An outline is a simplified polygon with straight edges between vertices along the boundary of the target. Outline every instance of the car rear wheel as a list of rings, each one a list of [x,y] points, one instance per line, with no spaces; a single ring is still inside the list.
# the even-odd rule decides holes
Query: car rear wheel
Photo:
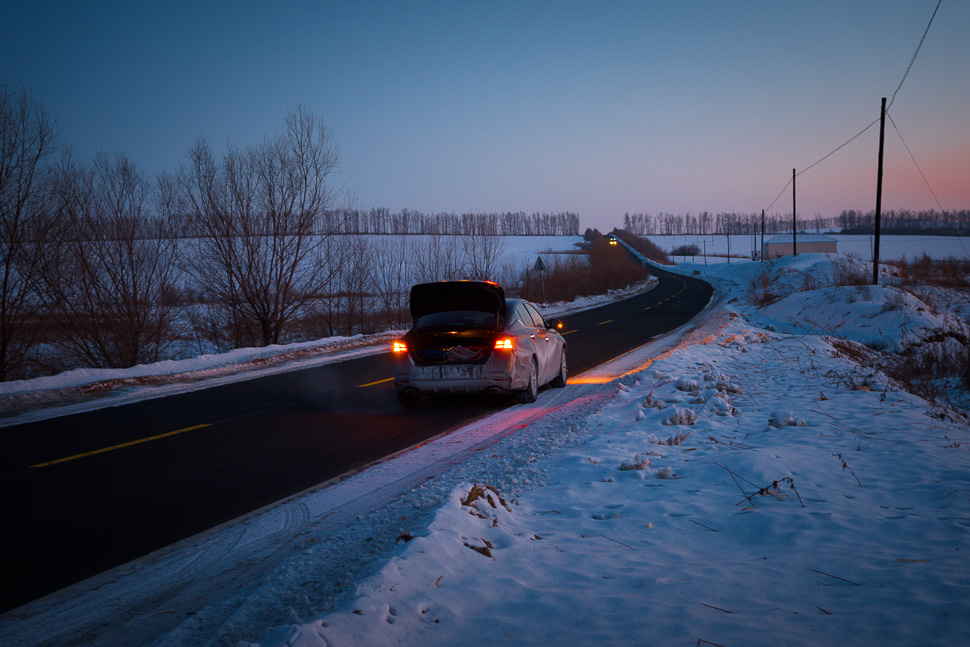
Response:
[[[561,358],[559,372],[550,384],[555,388],[562,388],[566,386],[567,378],[567,371],[566,352],[563,347],[561,354]]]
[[[398,399],[401,405],[407,408],[414,408],[419,404],[420,398],[420,394],[416,392],[404,392],[398,391],[397,394]]]
[[[531,363],[531,371],[529,381],[526,389],[518,392],[518,400],[522,403],[532,403],[536,401],[538,393],[538,366],[534,357]]]

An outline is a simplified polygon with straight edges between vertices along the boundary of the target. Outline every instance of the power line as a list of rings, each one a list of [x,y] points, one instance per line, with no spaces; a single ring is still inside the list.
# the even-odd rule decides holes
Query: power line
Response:
[[[886,113],[911,159],[919,172],[927,187],[945,217],[945,210],[939,200],[909,147],[887,109]],[[960,243],[966,253],[970,255],[961,237],[958,236],[957,239]]]
[[[924,182],[940,209],[945,212],[937,196],[931,186],[912,152],[905,141],[898,128],[887,109],[887,113],[886,113],[911,159],[919,172]]]
[[[812,164],[796,174],[795,178],[810,170],[837,152],[862,135],[881,120],[877,118],[855,135],[847,140],[830,152],[822,157]],[[768,211],[783,194],[792,183],[790,178],[785,186],[781,190],[778,195],[765,210]]]
[[[894,92],[887,108],[891,107],[896,95],[902,86],[908,75],[915,61],[933,21],[942,1],[943,0],[938,0],[937,5],[928,23],[920,41],[899,84]]]
[[[899,84],[894,92],[890,101],[887,107],[887,112],[906,79],[915,61],[937,12],[943,0],[938,0],[938,2],[915,51]],[[795,178],[810,170],[843,148],[863,134],[881,120],[877,118],[858,133],[812,164],[796,174]],[[769,206],[764,210],[766,211],[770,209],[784,193],[794,180],[794,178],[789,180]],[[903,140],[901,134],[899,139]],[[913,160],[915,164],[915,158]],[[917,168],[919,169],[918,163]],[[927,186],[929,187],[928,181]]]
[[[873,126],[881,120],[877,118],[858,133],[829,153],[821,158],[817,161],[800,172],[797,173],[796,177],[801,175],[819,164],[823,161],[837,152],[856,139],[867,131]]]
[[[792,179],[789,179],[785,186],[781,190],[774,200],[768,206],[768,207],[763,210],[768,212],[771,208],[784,193],[787,189],[792,183]]]

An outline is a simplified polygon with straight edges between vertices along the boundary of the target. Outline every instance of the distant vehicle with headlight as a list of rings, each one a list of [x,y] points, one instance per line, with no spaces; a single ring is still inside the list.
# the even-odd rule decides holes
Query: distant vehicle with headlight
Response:
[[[504,290],[497,283],[481,281],[443,281],[412,286],[410,297],[410,311],[413,321],[412,329],[401,339],[393,342],[395,390],[402,405],[413,406],[426,394],[476,393],[493,394],[515,393],[521,403],[536,401],[539,388],[546,384],[559,388],[565,386],[567,377],[566,344],[561,334],[562,322],[556,319],[546,322],[534,304],[520,299],[506,299]]]

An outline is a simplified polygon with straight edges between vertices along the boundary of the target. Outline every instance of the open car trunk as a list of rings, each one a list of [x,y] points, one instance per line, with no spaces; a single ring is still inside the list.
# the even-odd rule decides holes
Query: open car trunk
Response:
[[[506,307],[504,290],[494,283],[471,281],[450,281],[416,285],[411,289],[410,310],[413,320],[413,328],[405,337],[412,359],[418,364],[484,364],[491,355],[496,337],[504,330]]]

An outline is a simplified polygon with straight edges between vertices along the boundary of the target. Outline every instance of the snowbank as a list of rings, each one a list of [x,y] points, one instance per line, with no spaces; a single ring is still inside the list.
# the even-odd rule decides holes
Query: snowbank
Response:
[[[960,644],[970,630],[970,573],[965,566],[970,527],[970,439],[966,425],[932,417],[927,403],[884,382],[873,391],[846,391],[831,374],[852,370],[821,338],[764,333],[737,316],[682,345],[672,355],[622,382],[611,402],[583,422],[589,433],[584,442],[543,461],[548,477],[541,487],[519,488],[502,473],[488,472],[455,488],[427,525],[406,528],[413,539],[396,550],[379,572],[358,584],[355,594],[330,614],[265,631],[254,644],[307,646],[376,645],[469,645],[774,644],[797,645],[841,644],[850,636],[853,645]],[[513,436],[489,451],[526,462]],[[693,413],[669,425],[671,409]]]

